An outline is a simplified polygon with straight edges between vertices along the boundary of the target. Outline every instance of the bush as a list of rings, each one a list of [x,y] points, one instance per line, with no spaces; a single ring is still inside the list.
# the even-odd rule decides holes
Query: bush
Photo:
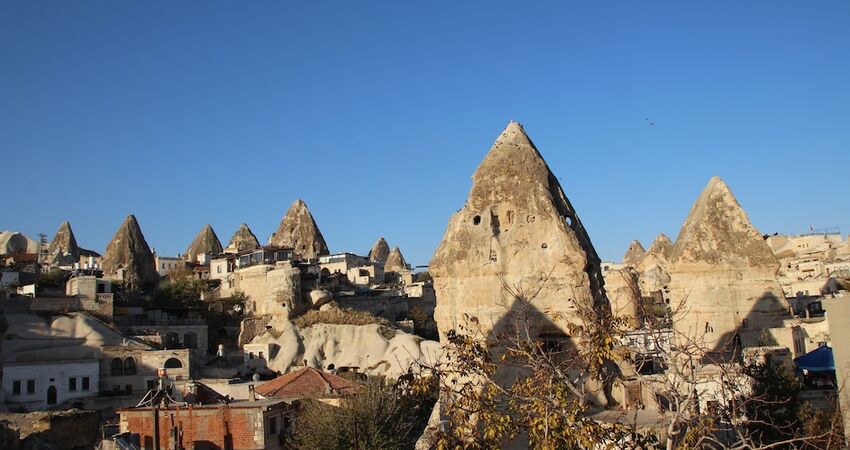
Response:
[[[386,320],[368,313],[340,308],[336,306],[332,306],[325,310],[311,310],[301,316],[297,317],[293,322],[298,328],[305,328],[317,324],[348,325],[367,325],[374,324],[390,326],[390,323]]]

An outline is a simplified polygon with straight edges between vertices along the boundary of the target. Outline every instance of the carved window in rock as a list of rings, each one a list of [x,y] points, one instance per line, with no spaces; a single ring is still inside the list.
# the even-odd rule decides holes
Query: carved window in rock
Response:
[[[124,375],[132,375],[136,374],[136,362],[134,358],[129,357],[124,360],[123,369]]]
[[[110,372],[112,376],[118,376],[123,375],[123,361],[119,358],[113,358],[111,362],[111,372]]]

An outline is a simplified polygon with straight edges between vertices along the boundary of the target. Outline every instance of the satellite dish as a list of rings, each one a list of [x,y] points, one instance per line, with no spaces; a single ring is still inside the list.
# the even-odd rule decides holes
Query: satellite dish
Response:
[[[252,376],[252,380],[256,382],[259,381],[260,381],[260,374],[258,373],[254,373]]]

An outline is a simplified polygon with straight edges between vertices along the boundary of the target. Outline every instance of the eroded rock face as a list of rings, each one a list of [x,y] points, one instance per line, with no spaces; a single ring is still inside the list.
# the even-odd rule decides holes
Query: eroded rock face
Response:
[[[434,364],[440,351],[438,342],[425,340],[420,337],[397,330],[389,329],[381,325],[353,325],[319,324],[301,329],[282,317],[276,317],[266,324],[272,328],[261,333],[251,340],[251,344],[260,344],[271,343],[275,344],[267,364],[269,369],[283,373],[288,372],[294,365],[301,365],[304,361],[311,367],[327,370],[331,367],[358,367],[361,372],[393,378],[407,373],[408,369],[420,363]]]
[[[147,285],[156,283],[159,279],[155,266],[154,258],[136,219],[133,215],[129,215],[120,227],[107,246],[103,258],[102,264],[105,277],[123,281],[125,290],[136,291]]]
[[[633,240],[623,257],[623,264],[628,266],[633,267],[643,258],[646,253],[645,249],[639,241]]]
[[[214,255],[222,253],[223,249],[220,241],[210,224],[206,224],[198,234],[186,250],[185,254],[186,260],[192,263],[196,263],[198,255],[209,253]]]
[[[225,250],[227,253],[238,253],[245,250],[252,250],[260,247],[259,241],[247,225],[248,224],[242,223],[232,237]]]
[[[384,237],[380,237],[375,243],[369,253],[369,260],[377,263],[384,264],[387,260],[390,254],[390,249],[387,242]]]
[[[671,253],[669,267],[671,304],[684,302],[688,312],[676,324],[682,333],[705,342],[708,347],[718,348],[733,342],[737,333],[743,345],[755,345],[762,328],[781,326],[782,319],[787,317],[788,306],[776,277],[779,264],[760,233],[753,227],[744,211],[726,184],[719,177],[713,177],[692,207]]]
[[[277,230],[273,234],[270,240],[271,245],[293,248],[295,254],[304,259],[314,259],[321,255],[330,254],[327,245],[312,215],[305,204],[301,199],[297,199],[291,206],[283,218]]]
[[[301,292],[301,274],[299,269],[291,265],[289,261],[282,261],[273,265],[256,265],[238,270],[234,275],[234,288],[245,293],[247,298],[246,305],[247,311],[256,316],[269,315],[277,316],[278,315],[290,318],[301,314],[309,309],[308,298],[304,298]]]
[[[48,263],[52,265],[72,265],[79,262],[80,254],[80,250],[69,222],[66,221],[61,224],[49,246],[48,251]]]
[[[395,272],[397,273],[408,269],[408,266],[398,246],[395,246],[389,254],[384,264],[384,272]]]
[[[600,270],[600,261],[582,224],[560,185],[519,123],[510,123],[498,138],[472,177],[473,183],[465,206],[451,217],[444,236],[429,265],[437,298],[435,317],[441,333],[456,328],[464,313],[475,316],[484,327],[497,328],[515,303],[514,297],[503,287],[503,283],[526,293],[538,292],[531,304],[542,315],[534,324],[540,332],[560,331],[567,334],[566,322],[557,323],[550,318],[557,312],[568,320],[574,320],[574,302],[594,307],[597,312],[608,312],[610,307],[603,287],[604,283]]]

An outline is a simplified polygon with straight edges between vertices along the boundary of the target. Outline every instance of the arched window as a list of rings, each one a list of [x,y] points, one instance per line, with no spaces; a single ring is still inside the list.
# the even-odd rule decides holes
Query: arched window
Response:
[[[129,357],[124,360],[124,374],[127,375],[132,375],[136,374],[136,363],[134,359],[135,358]]]
[[[179,335],[175,332],[169,332],[166,334],[165,345],[165,349],[171,349],[179,347]]]
[[[179,359],[175,358],[170,358],[164,363],[164,368],[168,369],[171,368],[182,368],[183,366],[182,362]]]
[[[198,347],[198,335],[194,332],[185,332],[183,342],[185,348],[194,349]]]
[[[114,358],[111,363],[111,375],[114,376],[118,376],[123,375],[123,364],[121,359],[119,358]]]

